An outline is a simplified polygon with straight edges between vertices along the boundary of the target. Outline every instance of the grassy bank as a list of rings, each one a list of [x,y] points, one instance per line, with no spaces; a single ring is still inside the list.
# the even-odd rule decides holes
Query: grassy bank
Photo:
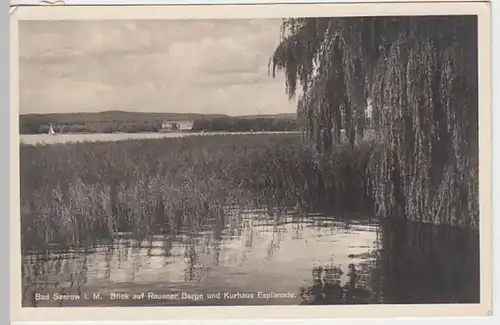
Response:
[[[340,147],[327,156],[319,157],[296,135],[231,135],[227,136],[150,140],[137,140],[114,143],[85,143],[42,146],[21,145],[21,208],[23,248],[42,247],[51,241],[65,246],[86,244],[99,237],[103,238],[116,231],[131,231],[140,236],[155,230],[174,232],[183,230],[196,231],[205,226],[223,222],[228,207],[244,207],[291,208],[301,211],[310,211],[321,206],[334,206],[339,209],[372,206],[365,175],[373,148],[372,144],[366,143],[356,148]]]

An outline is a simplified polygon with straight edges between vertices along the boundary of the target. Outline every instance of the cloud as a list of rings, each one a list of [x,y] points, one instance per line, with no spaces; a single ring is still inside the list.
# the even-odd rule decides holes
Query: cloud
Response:
[[[273,79],[268,75],[267,66],[269,58],[278,43],[280,20],[223,20],[81,21],[24,21],[20,23],[20,108],[22,113],[50,112],[91,111],[123,109],[139,111],[190,112],[224,113],[237,115],[290,112],[295,110],[295,104],[288,102],[282,78]]]

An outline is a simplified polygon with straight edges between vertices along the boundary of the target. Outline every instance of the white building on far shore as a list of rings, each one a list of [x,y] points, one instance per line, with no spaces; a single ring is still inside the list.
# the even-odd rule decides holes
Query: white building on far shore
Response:
[[[163,121],[162,126],[161,124],[160,132],[175,132],[190,131],[192,128],[194,122],[190,120],[187,120],[183,121]]]

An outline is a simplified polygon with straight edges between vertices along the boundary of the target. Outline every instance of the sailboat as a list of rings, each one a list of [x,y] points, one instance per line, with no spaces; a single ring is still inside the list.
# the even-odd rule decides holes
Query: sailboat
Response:
[[[52,124],[49,124],[49,130],[48,134],[51,135],[56,135],[56,134],[53,128]]]

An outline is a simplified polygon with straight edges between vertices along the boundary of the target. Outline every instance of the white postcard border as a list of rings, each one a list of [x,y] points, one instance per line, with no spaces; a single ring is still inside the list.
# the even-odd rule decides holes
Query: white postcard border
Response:
[[[29,5],[49,5],[53,4],[60,5],[111,5],[115,6],[126,5],[175,5],[198,4],[272,4],[305,3],[359,3],[373,3],[382,2],[379,0],[341,0],[337,1],[327,0],[235,0],[183,0],[145,0],[141,1],[133,0],[10,0],[10,6]],[[484,0],[439,0],[439,2],[489,2]],[[432,0],[411,0],[411,2],[437,2]],[[400,0],[384,0],[383,2],[404,2]]]

